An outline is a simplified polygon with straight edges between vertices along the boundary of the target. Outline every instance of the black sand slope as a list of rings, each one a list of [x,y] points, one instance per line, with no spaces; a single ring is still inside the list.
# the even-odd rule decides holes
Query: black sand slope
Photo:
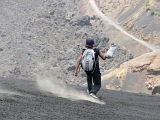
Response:
[[[160,97],[156,96],[147,95],[141,94],[136,94],[106,90],[101,89],[97,96],[101,96],[103,100],[106,104],[101,104],[97,102],[93,102],[86,93],[86,88],[79,87],[75,86],[68,86],[64,87],[63,85],[57,85],[52,88],[53,92],[49,92],[49,88],[51,84],[45,85],[47,84],[43,81],[41,85],[34,81],[24,80],[12,79],[0,78],[0,120],[22,120],[20,119],[27,120],[64,120],[160,120],[160,113],[159,115],[160,108]],[[75,95],[76,100],[69,98],[74,98],[74,93],[82,96],[79,98]],[[65,92],[62,94],[58,95],[58,92]],[[55,92],[57,88],[58,88],[58,91],[55,95]],[[43,85],[45,89],[40,89]]]

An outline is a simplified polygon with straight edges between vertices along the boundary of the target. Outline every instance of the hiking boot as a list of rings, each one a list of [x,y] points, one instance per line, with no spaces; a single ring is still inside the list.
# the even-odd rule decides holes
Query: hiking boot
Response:
[[[90,93],[90,95],[94,98],[98,99],[98,98],[94,93]]]

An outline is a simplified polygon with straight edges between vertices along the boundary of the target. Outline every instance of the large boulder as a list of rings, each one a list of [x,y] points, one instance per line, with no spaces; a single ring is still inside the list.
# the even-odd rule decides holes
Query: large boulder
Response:
[[[83,16],[81,20],[79,21],[79,25],[83,26],[87,25],[91,25],[90,20],[90,16],[86,15],[87,16]]]

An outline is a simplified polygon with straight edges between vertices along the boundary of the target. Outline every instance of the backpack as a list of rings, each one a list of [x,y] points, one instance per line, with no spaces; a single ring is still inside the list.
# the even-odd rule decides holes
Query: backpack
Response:
[[[89,72],[93,71],[95,68],[95,53],[93,49],[86,49],[83,53],[82,55],[81,66],[84,71]]]

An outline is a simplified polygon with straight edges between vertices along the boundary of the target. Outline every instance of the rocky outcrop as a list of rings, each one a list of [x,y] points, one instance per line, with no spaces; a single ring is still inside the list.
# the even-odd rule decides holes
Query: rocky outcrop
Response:
[[[105,85],[104,87],[108,89],[112,88],[112,89],[128,91],[133,92],[150,93],[152,92],[147,90],[153,90],[152,94],[153,93],[155,94],[159,92],[160,91],[155,92],[160,84],[160,50],[158,50],[153,52],[144,54],[145,55],[140,56],[122,64],[119,68],[112,71],[108,73],[103,76],[103,82]]]

